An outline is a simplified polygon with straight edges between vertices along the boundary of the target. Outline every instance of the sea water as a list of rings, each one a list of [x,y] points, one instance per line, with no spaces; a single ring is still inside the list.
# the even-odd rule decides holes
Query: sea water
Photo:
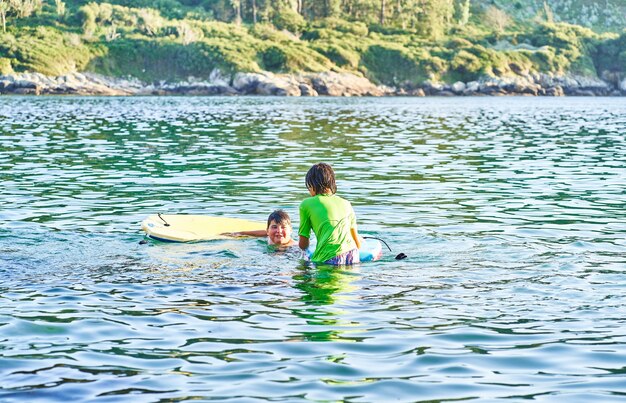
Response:
[[[125,98],[71,97],[0,97],[0,402],[45,401],[272,401],[431,402],[465,400],[496,401],[610,402],[626,400],[626,98],[295,98],[147,97]],[[307,265],[292,253],[272,253],[261,239],[227,240],[188,244],[142,243],[141,220],[151,214],[205,214],[263,221],[274,208],[287,210],[298,228],[298,204],[308,194],[303,179],[310,165],[320,161],[331,163],[337,173],[338,193],[353,203],[361,234],[383,238],[390,247],[381,261],[337,269]],[[400,251],[408,255],[406,260],[393,260]]]

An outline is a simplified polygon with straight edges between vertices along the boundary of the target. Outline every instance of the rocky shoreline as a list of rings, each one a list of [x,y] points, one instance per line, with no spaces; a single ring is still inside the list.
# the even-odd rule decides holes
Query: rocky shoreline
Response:
[[[144,83],[135,79],[112,78],[92,73],[73,73],[53,78],[39,73],[19,73],[0,76],[0,94],[39,95],[94,95],[113,96],[142,95],[260,95],[283,96],[493,96],[516,95],[539,96],[626,96],[626,79],[615,77],[592,78],[572,75],[556,76],[545,74],[528,74],[509,77],[486,77],[476,81],[447,84],[426,81],[420,85],[405,86],[398,88],[376,85],[367,79],[354,74],[333,72],[293,74],[253,73],[237,73],[232,76],[223,75],[219,70],[214,70],[207,81],[191,78],[183,82],[172,82]]]

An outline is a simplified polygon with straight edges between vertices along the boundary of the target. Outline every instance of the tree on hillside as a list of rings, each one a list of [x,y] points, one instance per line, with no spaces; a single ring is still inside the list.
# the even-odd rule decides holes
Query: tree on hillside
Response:
[[[419,16],[419,23],[418,27],[424,35],[434,39],[441,38],[449,27],[454,15],[454,5],[453,0],[421,0],[422,8],[422,12]]]
[[[490,6],[485,12],[484,16],[485,20],[484,19],[485,23],[495,31],[498,36],[503,33],[507,26],[511,23],[511,19],[508,14],[504,11],[494,6]]]
[[[340,11],[342,4],[341,0],[305,0],[307,1],[302,1],[300,5],[301,9],[300,14],[311,20],[319,19],[321,18],[336,17],[340,15]]]
[[[252,20],[253,24],[256,24],[258,21],[258,12],[256,0],[251,0],[251,2],[250,7],[251,5]]]
[[[423,3],[421,0],[395,0],[392,5],[391,18],[395,25],[405,29],[409,27],[414,28],[418,25],[419,16],[424,12]]]
[[[26,18],[32,15],[36,11],[41,9],[43,5],[43,0],[10,0],[13,9],[17,15],[18,18]]]
[[[63,17],[65,16],[66,12],[66,3],[61,0],[55,0],[55,9],[58,16],[62,18]]]
[[[240,25],[242,22],[242,13],[241,0],[231,0],[231,4],[234,10],[235,18],[234,22],[236,23],[234,24]]]
[[[3,31],[4,32],[6,32],[6,17],[11,8],[10,3],[6,0],[0,0],[0,21],[2,25]]]
[[[459,26],[465,26],[469,21],[471,0],[458,0],[456,4],[456,15]]]
[[[543,10],[545,17],[546,22],[551,23],[555,22],[554,21],[554,14],[551,8],[547,3],[545,0],[543,3]]]
[[[6,24],[8,15],[13,15],[18,18],[26,18],[32,15],[36,11],[41,9],[43,5],[42,0],[0,0],[0,23],[2,24],[3,32],[6,32]]]

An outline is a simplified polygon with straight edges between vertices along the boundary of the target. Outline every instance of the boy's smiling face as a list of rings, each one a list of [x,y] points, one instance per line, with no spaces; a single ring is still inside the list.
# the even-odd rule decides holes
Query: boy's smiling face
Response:
[[[292,229],[291,225],[285,223],[279,224],[272,220],[269,225],[267,229],[268,237],[270,244],[279,245],[283,245],[288,244],[291,240]]]

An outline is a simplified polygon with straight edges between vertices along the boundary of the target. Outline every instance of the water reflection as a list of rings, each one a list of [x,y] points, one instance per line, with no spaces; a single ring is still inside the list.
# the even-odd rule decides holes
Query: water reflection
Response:
[[[296,282],[295,287],[304,292],[302,301],[310,305],[330,305],[339,300],[343,301],[352,293],[359,289],[353,283],[358,273],[358,266],[338,267],[321,264],[316,265],[304,264],[300,267],[301,273],[293,277]]]

